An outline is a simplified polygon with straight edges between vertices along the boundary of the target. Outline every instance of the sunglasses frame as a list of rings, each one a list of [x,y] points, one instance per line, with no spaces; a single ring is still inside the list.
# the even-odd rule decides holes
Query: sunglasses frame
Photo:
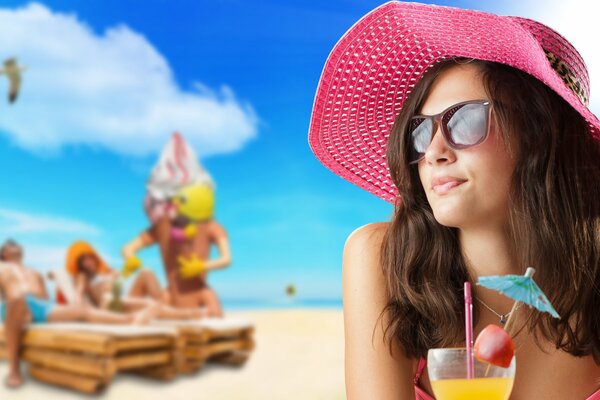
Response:
[[[432,126],[431,139],[428,145],[429,145],[435,136],[436,132],[440,126],[443,138],[446,144],[449,147],[455,150],[461,150],[478,145],[484,142],[488,138],[491,123],[492,103],[490,100],[481,99],[479,100],[471,100],[457,103],[434,115],[415,115],[410,118],[408,126],[410,127],[413,120],[417,119],[430,120],[432,121]],[[450,132],[448,131],[447,122],[444,124],[444,118],[448,112],[460,106],[471,104],[478,104],[487,107],[486,126],[485,134],[476,143],[465,145],[457,144],[453,142]],[[408,144],[411,152],[415,151],[414,148],[412,135],[412,131],[407,131]],[[424,153],[417,159],[408,163],[410,164],[416,164],[422,160],[425,157],[425,153]]]

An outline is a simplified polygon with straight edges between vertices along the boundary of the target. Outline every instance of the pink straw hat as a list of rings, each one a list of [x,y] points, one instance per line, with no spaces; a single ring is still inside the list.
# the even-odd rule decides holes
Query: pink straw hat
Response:
[[[590,134],[600,142],[600,121],[588,108],[590,87],[587,69],[583,60],[575,48],[557,32],[538,22],[525,18],[501,16],[483,12],[431,5],[393,1],[376,8],[356,23],[338,42],[328,57],[321,76],[314,102],[309,133],[309,144],[318,159],[336,174],[383,199],[394,203],[397,191],[390,177],[386,160],[386,143],[392,125],[404,101],[427,68],[442,60],[454,57],[464,57],[506,64],[526,72],[540,80],[568,102],[588,122]]]

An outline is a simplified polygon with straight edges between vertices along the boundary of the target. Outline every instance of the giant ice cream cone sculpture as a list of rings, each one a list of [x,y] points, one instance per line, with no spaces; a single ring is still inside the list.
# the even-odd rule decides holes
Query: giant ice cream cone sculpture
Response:
[[[163,149],[158,161],[152,170],[147,183],[147,191],[144,207],[152,225],[147,232],[159,245],[170,288],[176,296],[198,290],[203,286],[206,273],[204,267],[209,255],[211,236],[208,223],[212,220],[214,211],[214,181],[198,160],[195,152],[179,133],[174,133]]]
[[[153,168],[147,183],[147,193],[144,203],[145,212],[153,224],[161,217],[166,214],[175,219],[176,212],[173,208],[174,204],[170,201],[182,196],[180,192],[185,188],[189,192],[195,193],[199,190],[190,190],[189,187],[196,186],[204,187],[202,201],[215,203],[213,198],[205,194],[205,192],[214,190],[214,183],[211,177],[199,162],[195,152],[180,134],[176,132],[172,136],[163,149],[157,163]],[[189,194],[183,194],[187,198]]]

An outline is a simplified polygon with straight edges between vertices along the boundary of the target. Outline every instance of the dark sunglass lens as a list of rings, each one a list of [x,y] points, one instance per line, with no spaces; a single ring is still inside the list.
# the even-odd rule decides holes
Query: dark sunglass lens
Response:
[[[471,146],[480,143],[485,137],[487,133],[488,123],[488,106],[481,103],[476,103],[472,104],[464,104],[450,110],[446,114],[443,121],[448,130],[453,145],[457,146],[458,148]]]
[[[433,120],[419,117],[411,119],[409,128],[412,154],[411,155],[411,161],[415,161],[422,157],[430,143],[431,143],[433,127]]]

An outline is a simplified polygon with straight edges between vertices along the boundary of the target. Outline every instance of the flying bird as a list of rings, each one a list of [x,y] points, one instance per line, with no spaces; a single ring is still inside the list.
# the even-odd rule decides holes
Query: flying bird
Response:
[[[9,88],[8,99],[11,104],[15,102],[17,98],[19,91],[21,83],[21,72],[27,69],[23,66],[19,66],[17,62],[16,58],[9,58],[4,61],[4,69],[0,69],[0,74],[4,74],[7,75],[9,82]]]

